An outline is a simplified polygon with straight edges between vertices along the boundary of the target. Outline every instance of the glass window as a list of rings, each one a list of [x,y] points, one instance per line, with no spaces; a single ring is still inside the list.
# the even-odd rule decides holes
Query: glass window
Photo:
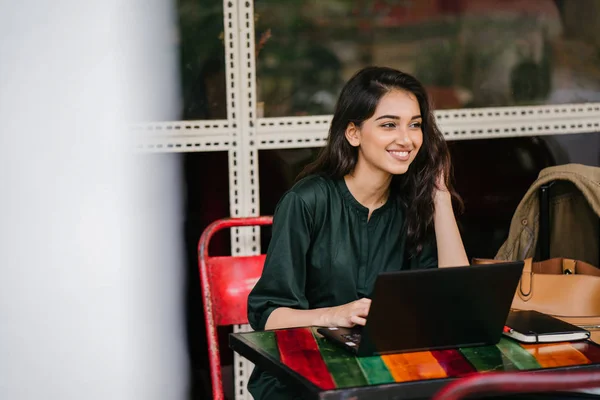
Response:
[[[594,30],[600,23],[600,1],[532,0],[520,1],[472,0],[255,0],[258,99],[266,117],[332,113],[341,86],[359,68],[369,65],[391,66],[413,74],[425,84],[438,109],[547,104],[600,101],[600,38]]]
[[[586,134],[457,141],[448,142],[453,162],[456,187],[465,204],[465,211],[458,219],[467,253],[471,257],[493,258],[507,236],[513,214],[520,201],[543,168],[554,165],[570,163],[578,163],[600,167],[600,133]],[[305,149],[263,150],[259,151],[260,179],[260,209],[262,215],[269,215],[274,212],[276,205],[283,193],[293,185],[296,177],[305,166],[316,158],[320,148],[307,148]],[[269,231],[262,235],[262,250],[266,251],[269,239]]]
[[[186,266],[185,285],[185,304],[187,348],[193,374],[191,378],[190,398],[211,398],[208,350],[198,263],[198,241],[205,228],[211,223],[218,219],[229,217],[229,186],[228,153],[224,152],[191,152],[178,155],[182,160],[182,178],[184,182],[182,195],[183,205],[182,231],[185,241],[185,260]],[[230,236],[229,229],[215,233],[211,241],[209,252],[210,256],[227,256],[231,254]],[[226,348],[227,332],[219,331],[219,338],[221,345],[221,355],[223,363],[232,365],[232,353]],[[233,390],[227,386],[225,390]]]
[[[182,102],[181,119],[186,120],[209,119],[227,119],[224,52],[223,0],[177,0],[177,8],[179,24],[178,29],[178,43],[179,49]]]

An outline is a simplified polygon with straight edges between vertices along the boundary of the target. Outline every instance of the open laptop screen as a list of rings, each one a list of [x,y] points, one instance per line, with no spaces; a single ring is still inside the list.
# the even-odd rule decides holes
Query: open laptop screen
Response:
[[[375,285],[370,311],[366,325],[361,331],[361,342],[354,351],[360,355],[365,355],[494,344],[499,341],[523,268],[523,261],[496,264],[393,272],[386,272],[379,275]],[[346,330],[340,330],[327,337],[347,335]]]

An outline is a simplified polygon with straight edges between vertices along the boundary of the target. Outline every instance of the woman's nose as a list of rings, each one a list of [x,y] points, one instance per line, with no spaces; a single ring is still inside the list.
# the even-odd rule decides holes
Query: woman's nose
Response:
[[[396,131],[398,132],[396,140],[398,143],[405,144],[410,143],[410,138],[409,134],[408,129],[401,127]]]

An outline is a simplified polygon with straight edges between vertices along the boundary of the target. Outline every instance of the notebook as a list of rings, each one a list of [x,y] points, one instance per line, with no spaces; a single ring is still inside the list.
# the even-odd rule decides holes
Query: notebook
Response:
[[[523,261],[495,264],[379,273],[375,283],[369,315],[365,326],[352,328],[319,328],[318,332],[334,343],[359,356],[483,345],[496,344],[500,339],[523,268]]]
[[[584,329],[561,320],[546,314],[535,311],[511,311],[506,322],[503,334],[518,341],[526,343],[547,343],[567,341],[572,341],[588,339],[590,336],[590,332]]]

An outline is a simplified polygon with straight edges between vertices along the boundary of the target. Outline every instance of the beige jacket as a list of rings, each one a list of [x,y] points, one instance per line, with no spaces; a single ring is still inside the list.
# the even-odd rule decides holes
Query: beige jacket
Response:
[[[529,189],[519,204],[512,218],[508,237],[499,250],[495,258],[499,260],[520,260],[535,256],[538,242],[539,218],[539,189],[541,185],[553,181],[557,181],[550,190],[550,258],[565,257],[584,261],[596,266],[600,266],[599,253],[600,243],[600,168],[576,164],[568,164],[543,169],[536,180]]]

